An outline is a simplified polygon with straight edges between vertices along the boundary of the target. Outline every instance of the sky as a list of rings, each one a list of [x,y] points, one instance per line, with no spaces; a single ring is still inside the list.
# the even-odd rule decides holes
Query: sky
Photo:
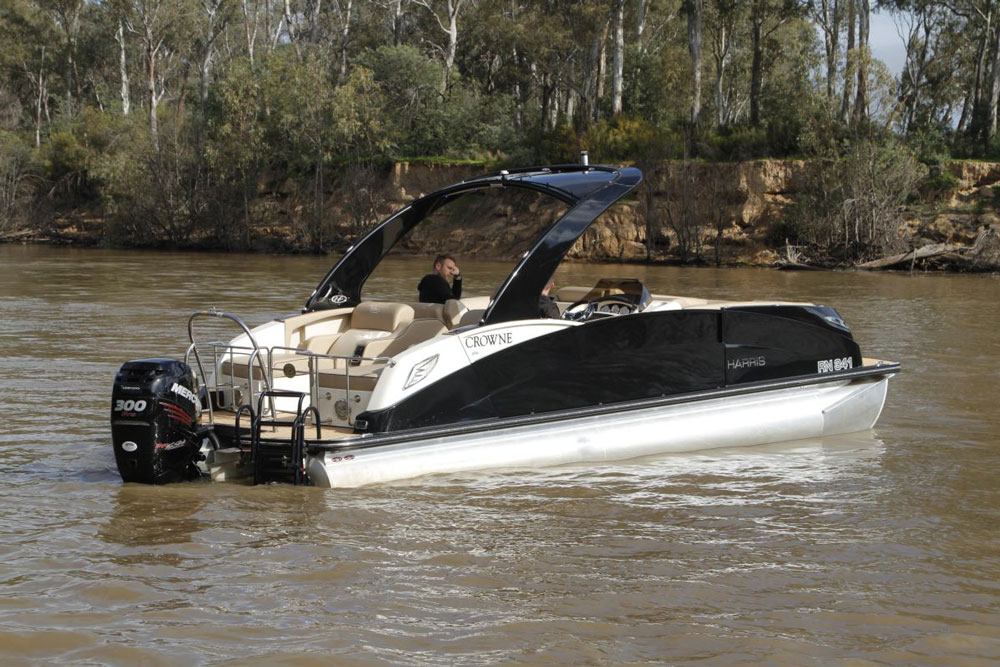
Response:
[[[869,38],[869,45],[874,57],[884,62],[891,73],[897,76],[901,71],[905,61],[905,45],[898,32],[892,16],[886,12],[873,13],[871,18]]]

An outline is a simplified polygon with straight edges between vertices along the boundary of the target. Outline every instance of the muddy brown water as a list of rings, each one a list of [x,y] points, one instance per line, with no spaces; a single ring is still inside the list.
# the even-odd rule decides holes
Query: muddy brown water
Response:
[[[901,361],[906,371],[893,380],[884,415],[874,431],[836,438],[541,470],[498,470],[426,478],[353,490],[194,484],[154,487],[123,485],[117,476],[109,436],[109,397],[115,369],[128,358],[184,355],[187,314],[211,306],[239,314],[252,324],[298,310],[331,263],[331,258],[128,252],[0,246],[0,660],[85,663],[349,662],[355,664],[801,662],[981,663],[1000,659],[1000,279],[987,276],[921,276],[567,265],[557,275],[558,284],[587,284],[599,276],[638,276],[657,292],[715,297],[807,299],[835,306],[851,325],[865,355]],[[367,294],[412,300],[425,260],[399,260],[369,283]],[[460,260],[469,294],[489,293],[506,272],[506,264]]]

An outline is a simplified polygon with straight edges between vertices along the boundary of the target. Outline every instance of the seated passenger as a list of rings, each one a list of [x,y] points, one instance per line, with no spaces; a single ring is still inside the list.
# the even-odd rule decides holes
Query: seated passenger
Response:
[[[554,299],[548,294],[554,287],[554,281],[550,279],[542,291],[539,298],[539,318],[560,318],[560,311]]]
[[[423,277],[418,286],[419,301],[425,303],[438,303],[443,304],[450,299],[460,299],[462,291],[462,281],[459,270],[452,256],[448,254],[439,254],[435,259],[433,264],[434,272]]]

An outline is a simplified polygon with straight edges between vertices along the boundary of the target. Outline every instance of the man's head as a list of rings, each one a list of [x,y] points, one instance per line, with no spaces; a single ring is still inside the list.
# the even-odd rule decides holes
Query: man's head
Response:
[[[459,275],[460,272],[453,258],[450,254],[439,254],[434,261],[433,267],[435,272],[446,280],[450,280],[455,276]]]

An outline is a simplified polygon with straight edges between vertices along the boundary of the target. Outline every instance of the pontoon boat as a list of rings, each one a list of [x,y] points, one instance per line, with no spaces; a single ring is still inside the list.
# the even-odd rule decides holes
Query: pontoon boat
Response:
[[[208,477],[216,481],[281,482],[332,487],[350,487],[438,473],[614,460],[664,453],[814,438],[872,428],[882,411],[888,382],[900,365],[863,357],[847,325],[833,308],[805,303],[718,300],[654,294],[638,279],[602,280],[593,285],[561,288],[555,295],[562,317],[540,318],[539,295],[566,254],[597,217],[641,183],[638,169],[571,165],[497,172],[459,183],[419,198],[374,228],[346,252],[319,284],[299,314],[250,327],[237,316],[212,310],[195,313],[187,323],[191,342],[183,360],[148,359],[126,362],[116,376],[112,399],[112,436],[118,469],[125,482],[162,483]],[[541,233],[493,295],[437,304],[364,300],[361,288],[385,255],[437,209],[487,188],[521,189],[555,197],[567,211]],[[206,318],[228,319],[241,332],[230,341],[197,344],[196,328]]]

